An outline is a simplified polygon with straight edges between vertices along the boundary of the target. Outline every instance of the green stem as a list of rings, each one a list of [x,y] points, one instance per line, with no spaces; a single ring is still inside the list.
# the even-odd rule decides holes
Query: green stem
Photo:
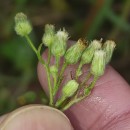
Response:
[[[69,108],[74,104],[79,102],[88,96],[95,85],[97,80],[98,80],[98,77],[96,76],[94,76],[94,78],[92,82],[88,88],[86,88],[90,90],[90,92],[86,93],[87,94],[78,98],[75,98],[72,100],[65,106],[60,110],[64,111],[67,110]]]
[[[27,34],[25,37],[27,40],[29,44],[36,54],[38,58],[38,60],[42,63],[43,67],[45,67],[47,74],[48,85],[49,89],[50,99],[50,103],[49,103],[52,107],[53,103],[53,96],[51,83],[50,76],[50,70],[48,64],[45,63],[41,56],[39,50],[38,52],[34,45],[32,41],[31,40]]]
[[[76,81],[78,79],[79,75],[80,72],[83,65],[81,61],[76,72]]]
[[[51,50],[49,46],[48,57],[47,65],[48,64],[49,65],[50,64],[51,56]]]
[[[49,89],[49,95],[50,93],[49,97],[50,95],[50,100],[49,105],[52,106],[53,106],[53,95],[51,83],[50,76],[50,70],[48,65],[45,65],[46,70],[47,74],[48,85]]]
[[[91,77],[91,73],[89,71],[85,79],[81,84],[82,87],[85,83],[87,83],[87,82],[90,78]]]
[[[53,93],[53,98],[55,95],[55,93],[54,95],[56,87],[58,78],[58,71],[54,78],[54,82]],[[59,69],[59,64],[60,58],[59,57],[55,57],[56,61],[56,63],[55,64],[57,69]]]
[[[55,87],[54,91],[53,92],[53,96],[55,96],[59,88],[62,78],[64,72],[67,66],[67,63],[65,62],[62,67],[61,70],[61,71],[58,77],[59,77],[59,78]]]
[[[28,42],[30,46],[37,55],[37,50],[34,45],[32,41],[31,40],[28,35],[25,35],[25,37]]]
[[[98,76],[94,76],[94,78],[89,87],[89,89],[93,89],[93,88],[95,85],[99,77]]]
[[[60,110],[63,111],[64,111],[71,107],[73,104],[77,103],[83,99],[83,98],[80,97],[80,98],[75,99],[75,98],[72,100],[65,106]]]
[[[60,58],[59,57],[55,57],[56,59],[56,64],[57,70],[59,68],[59,64]]]
[[[62,97],[57,101],[55,105],[56,107],[60,107],[61,104],[65,101],[66,97],[62,96],[64,97]]]

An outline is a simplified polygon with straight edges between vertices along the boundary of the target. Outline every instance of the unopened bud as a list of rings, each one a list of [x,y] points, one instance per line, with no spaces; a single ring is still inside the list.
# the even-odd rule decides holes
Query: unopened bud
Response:
[[[32,27],[30,23],[27,18],[27,16],[23,13],[18,13],[17,15],[16,13],[15,20],[15,30],[18,35],[23,36],[30,34],[31,30],[32,32]]]
[[[86,42],[80,39],[79,39],[76,44],[70,47],[67,51],[65,55],[65,57],[66,63],[70,64],[74,64],[78,62],[82,54],[86,47]]]
[[[49,24],[51,25],[47,24],[45,26],[45,32],[42,38],[42,43],[43,41],[44,45],[50,47],[54,41],[55,29],[54,25]]]
[[[95,51],[101,48],[102,44],[101,46],[101,41],[95,40],[93,40],[89,46],[88,45],[88,49],[87,47],[86,49],[83,53],[81,59],[82,64],[86,64],[91,62]]]
[[[95,51],[91,66],[91,73],[95,76],[100,76],[104,74],[105,66],[106,65],[105,62],[105,58],[106,54],[105,51],[101,50],[96,50],[98,51]]]
[[[112,55],[116,45],[114,41],[108,40],[104,43],[103,48],[106,53],[106,56],[105,61],[106,59],[106,64],[110,62]]]
[[[54,56],[56,57],[60,57],[64,55],[66,50],[66,44],[68,43],[66,43],[68,39],[68,34],[65,30],[64,28],[63,31],[59,30],[56,34],[55,37],[54,42],[51,47],[51,51]]]
[[[62,91],[62,95],[65,97],[71,97],[77,90],[79,85],[75,80],[71,80],[63,87]]]
[[[58,68],[54,65],[50,67],[50,71],[52,75],[52,76],[56,76],[56,75],[58,72]]]

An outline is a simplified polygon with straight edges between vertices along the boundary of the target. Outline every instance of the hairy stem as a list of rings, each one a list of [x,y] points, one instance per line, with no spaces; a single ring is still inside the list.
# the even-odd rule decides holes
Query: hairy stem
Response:
[[[87,82],[90,78],[92,74],[89,72],[88,73],[85,79],[81,84],[82,87],[85,83],[87,83]]]
[[[76,72],[76,78],[75,76],[76,80],[78,80],[79,74],[81,70],[83,64],[82,63],[81,61]]]
[[[60,110],[64,111],[67,110],[69,108],[74,104],[79,102],[87,97],[91,92],[91,91],[95,85],[97,80],[98,80],[98,77],[96,76],[94,76],[94,78],[90,85],[87,89],[89,89],[89,92],[85,94],[85,95],[78,98],[77,97],[73,97],[75,98],[73,99],[65,106]]]
[[[28,42],[30,46],[37,55],[37,50],[31,40],[27,34],[25,37]]]
[[[67,66],[67,63],[65,62],[62,67],[61,70],[61,71],[58,77],[58,80],[53,93],[53,96],[55,96],[59,88],[63,75],[64,72]]]
[[[41,63],[43,66],[43,68],[44,66],[47,73],[47,77],[49,90],[50,98],[50,103],[49,103],[52,107],[53,103],[53,96],[52,93],[53,95],[52,90],[51,82],[50,75],[50,70],[48,64],[46,64],[44,60],[42,58],[40,54],[40,51],[37,51],[37,50],[34,45],[32,41],[31,40],[27,34],[25,37],[31,47],[36,54],[38,58],[38,59]],[[41,45],[42,47],[42,44]]]
[[[50,64],[51,56],[51,48],[49,47],[48,55],[48,59],[47,64],[49,65]]]

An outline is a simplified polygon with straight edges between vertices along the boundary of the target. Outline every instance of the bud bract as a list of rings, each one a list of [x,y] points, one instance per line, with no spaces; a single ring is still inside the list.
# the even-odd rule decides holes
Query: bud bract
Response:
[[[17,15],[16,13],[15,20],[15,30],[18,35],[23,36],[30,34],[31,30],[32,32],[32,27],[29,21],[28,20],[26,15],[22,13],[18,13]]]
[[[101,41],[95,40],[93,40],[88,47],[89,48],[85,48],[87,49],[83,52],[81,59],[82,64],[86,64],[91,62],[95,51],[96,50],[100,49],[102,45],[101,46]]]
[[[98,51],[95,51],[91,66],[91,73],[95,76],[100,76],[104,74],[105,66],[106,65],[105,62],[105,58],[106,54],[105,51],[101,50],[96,50]]]
[[[75,80],[71,80],[63,87],[62,92],[62,96],[67,97],[71,97],[77,90],[79,85]]]
[[[66,43],[68,39],[68,34],[65,30],[64,28],[63,31],[59,30],[56,34],[55,37],[54,42],[51,47],[51,53],[56,57],[60,57],[64,55],[66,50],[66,44],[68,43]]]
[[[48,24],[46,24],[45,27],[45,32],[42,38],[42,43],[43,41],[44,45],[50,47],[54,41],[55,32],[55,28],[54,25]]]
[[[78,62],[82,54],[86,47],[86,44],[83,40],[79,39],[76,44],[70,47],[67,51],[65,55],[65,57],[66,63],[70,64],[74,64]]]
[[[114,50],[116,45],[114,41],[108,40],[104,43],[103,48],[103,49],[106,53],[106,56],[105,61],[106,59],[106,64],[110,62],[108,61],[110,61]]]

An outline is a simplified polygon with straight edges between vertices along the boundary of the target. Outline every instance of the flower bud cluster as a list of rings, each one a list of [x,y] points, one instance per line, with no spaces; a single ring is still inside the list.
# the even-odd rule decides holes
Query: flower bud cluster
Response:
[[[55,26],[50,24],[46,24],[45,26],[45,30],[42,38],[42,42],[38,49],[36,49],[28,35],[32,31],[32,27],[28,20],[26,15],[22,13],[18,13],[15,17],[15,30],[17,34],[21,36],[25,36],[29,44],[35,52],[37,55],[40,62],[42,63],[46,70],[47,74],[47,78],[49,90],[50,101],[50,105],[55,107],[60,108],[61,106],[67,108],[68,106],[64,103],[68,102],[68,98],[72,100],[72,102],[70,100],[69,106],[71,103],[73,104],[73,98],[75,102],[80,101],[80,97],[77,101],[76,99],[78,96],[81,96],[81,100],[83,96],[89,95],[98,78],[104,74],[105,69],[106,65],[110,62],[112,55],[116,45],[114,41],[110,40],[108,40],[103,44],[102,45],[102,40],[95,40],[91,41],[87,46],[87,43],[89,43],[82,39],[80,39],[73,45],[67,49],[67,42],[69,38],[69,34],[68,33],[65,29],[61,30],[55,31]],[[55,102],[55,97],[58,91],[64,77],[64,72],[67,66],[68,65],[75,64],[77,63],[80,62],[74,77],[64,85],[61,91],[62,93],[61,97]],[[93,81],[89,84],[87,88],[85,89],[85,86],[82,86],[86,83],[84,81],[83,84],[79,82],[79,76],[83,74],[82,71],[82,66],[85,64],[90,64],[90,72],[88,75],[87,80],[87,82],[92,74],[94,78]],[[41,48],[43,44],[47,47],[49,48],[48,55],[48,59],[46,60],[43,59],[40,53]],[[63,57],[64,59],[64,63],[60,69],[60,58]],[[51,57],[53,55],[55,59],[55,63],[50,65]],[[79,90],[82,90],[81,87],[85,90],[83,94],[85,95],[80,95],[83,93]]]
[[[103,48],[101,45],[101,47],[96,49],[93,55],[93,57],[91,67],[91,73],[94,75],[99,77],[100,76],[104,74],[105,67],[108,62],[110,62],[114,49],[116,45],[114,41],[108,40],[104,43]]]
[[[55,32],[55,28],[54,25],[48,24],[46,25],[45,26],[45,32],[42,38],[42,41],[44,45],[50,48],[52,55],[54,55],[56,57],[60,57],[64,55],[66,50],[66,43],[68,39],[68,34],[65,29],[61,30],[61,28],[59,31]]]

